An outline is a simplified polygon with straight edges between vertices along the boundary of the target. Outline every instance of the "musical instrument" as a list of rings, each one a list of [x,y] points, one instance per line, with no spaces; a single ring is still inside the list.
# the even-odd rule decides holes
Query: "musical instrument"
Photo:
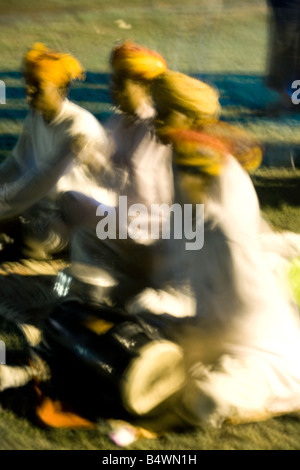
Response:
[[[48,318],[43,331],[43,348],[48,352],[54,379],[62,387],[68,388],[68,392],[80,405],[89,404],[94,413],[100,403],[109,403],[114,409],[119,406],[131,414],[140,416],[154,412],[181,388],[185,379],[182,350],[178,345],[164,338],[156,328],[141,318],[129,314],[121,308],[87,304],[71,298],[60,303]],[[103,405],[98,412],[103,414]]]
[[[71,266],[58,273],[54,287],[54,293],[60,299],[77,299],[82,302],[92,305],[104,305],[117,306],[123,304],[126,299],[135,294],[141,289],[139,281],[133,280],[119,271],[111,267],[103,269],[99,267],[87,263],[73,262]]]

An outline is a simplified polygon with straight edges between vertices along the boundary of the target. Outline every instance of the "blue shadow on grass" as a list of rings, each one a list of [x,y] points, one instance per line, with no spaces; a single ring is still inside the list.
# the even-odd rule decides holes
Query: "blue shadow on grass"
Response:
[[[242,109],[246,107],[248,111],[254,111],[263,110],[269,103],[275,99],[276,94],[270,90],[265,86],[263,77],[259,75],[249,75],[224,73],[220,74],[214,73],[208,74],[191,74],[191,75],[217,88],[219,92],[221,105],[224,109],[231,107],[241,108],[241,114],[243,113]],[[99,104],[112,103],[110,92],[110,75],[106,73],[87,72],[85,81],[76,83],[71,87],[69,96],[72,101],[79,102],[99,102]],[[18,72],[9,72],[0,72],[0,79],[4,81],[10,78],[18,78],[20,81],[20,87],[7,85],[6,92],[8,106],[10,99],[25,99],[25,93],[21,74]],[[241,117],[238,112],[237,117]]]
[[[220,103],[223,108],[233,107],[240,108],[246,108],[248,112],[246,117],[249,117],[249,112],[257,113],[258,117],[261,111],[265,110],[268,105],[277,99],[277,93],[269,89],[265,84],[265,77],[261,75],[233,74],[229,73],[217,74],[211,73],[209,74],[193,74],[193,76],[213,86],[219,91],[220,97]],[[242,109],[241,112],[237,113],[239,119],[243,114]]]
[[[224,107],[233,106],[240,106],[248,108],[251,110],[262,109],[277,96],[277,95],[266,87],[264,81],[264,77],[260,75],[235,74],[229,73],[191,73],[190,75],[203,81],[219,89],[221,105]],[[95,101],[107,103],[111,101],[109,88],[110,82],[110,74],[107,73],[93,72],[88,71],[84,82],[80,82],[70,89],[70,98],[75,100],[88,101]],[[25,96],[22,77],[21,73],[16,71],[4,71],[0,73],[0,80],[3,80],[12,78],[20,80],[20,87],[7,87],[7,96],[13,98],[24,98]],[[86,98],[84,98],[83,94],[86,94]]]
[[[203,81],[215,87],[219,92],[222,109],[222,119],[228,122],[243,124],[259,123],[264,119],[267,126],[270,122],[278,124],[284,123],[289,126],[294,126],[296,133],[300,124],[300,107],[295,106],[295,111],[292,115],[268,116],[265,112],[268,105],[277,99],[276,93],[267,88],[263,76],[255,74],[209,73],[191,73],[190,75]],[[110,74],[87,71],[85,81],[76,83],[70,88],[69,99],[84,107],[93,113],[100,122],[105,122],[113,112],[108,110],[112,102],[110,91]],[[0,119],[7,121],[24,120],[28,112],[25,100],[25,91],[21,73],[17,71],[1,71],[0,80],[7,81],[6,96],[6,105],[0,105]],[[296,166],[300,166],[300,149],[291,142],[285,142],[278,144],[265,143],[265,157],[263,162],[264,166],[290,165],[291,155]],[[0,135],[0,149],[7,148],[16,141],[15,136],[10,137],[8,133]],[[16,107],[12,102],[10,106],[10,100],[21,100],[21,106]],[[9,81],[15,79],[19,81],[20,86],[10,85]]]

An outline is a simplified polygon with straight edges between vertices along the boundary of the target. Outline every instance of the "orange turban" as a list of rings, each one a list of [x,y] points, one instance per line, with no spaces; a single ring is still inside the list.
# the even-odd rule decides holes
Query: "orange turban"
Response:
[[[165,141],[172,143],[174,151],[174,163],[179,166],[186,167],[197,167],[202,173],[213,176],[216,176],[220,174],[227,160],[228,149],[226,145],[220,140],[204,133],[193,130],[177,128],[165,128],[163,132],[163,137]]]
[[[111,64],[115,72],[122,74],[128,78],[144,80],[153,80],[167,70],[167,65],[165,59],[158,53],[135,43],[130,41],[125,41],[124,43],[114,48],[111,57]]]
[[[25,54],[24,61],[24,70],[25,74],[33,75],[40,84],[51,83],[59,87],[64,87],[71,81],[75,79],[84,79],[84,72],[82,67],[78,61],[69,54],[63,53],[58,53],[50,50],[40,43],[35,43],[31,49]]]

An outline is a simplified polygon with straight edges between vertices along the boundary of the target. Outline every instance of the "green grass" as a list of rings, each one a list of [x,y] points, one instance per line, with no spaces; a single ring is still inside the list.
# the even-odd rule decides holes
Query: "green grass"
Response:
[[[3,0],[0,4],[0,48],[1,52],[0,77],[6,83],[7,103],[0,106],[0,158],[5,158],[11,151],[21,130],[27,110],[22,79],[19,72],[23,54],[34,41],[43,42],[51,48],[67,51],[75,55],[87,69],[87,80],[73,87],[70,98],[88,109],[102,121],[112,112],[109,91],[109,57],[112,46],[118,41],[130,38],[164,54],[170,68],[201,77],[219,89],[223,118],[249,130],[259,137],[264,147],[264,161],[262,167],[252,176],[261,204],[263,213],[275,229],[300,232],[300,172],[297,168],[299,161],[300,138],[298,114],[273,118],[261,115],[260,111],[275,97],[264,85],[266,68],[268,33],[266,2],[239,0],[188,0],[184,2],[177,0],[66,0],[39,1]],[[198,429],[183,433],[170,433],[158,439],[137,441],[129,449],[159,450],[233,449],[245,450],[300,449],[300,422],[297,416],[286,416],[259,423],[236,426],[225,426],[221,429]],[[25,388],[19,392],[11,392],[2,399],[0,427],[0,449],[118,449],[108,437],[106,422],[101,422],[96,430],[86,431],[43,429],[37,426],[28,412],[32,398],[32,389]],[[18,335],[9,325],[2,324],[2,333],[9,347],[23,348]]]
[[[289,230],[295,232],[300,233],[300,194],[299,190],[300,182],[300,170],[288,168],[262,168],[257,170],[252,177],[260,202],[263,215],[275,230]]]

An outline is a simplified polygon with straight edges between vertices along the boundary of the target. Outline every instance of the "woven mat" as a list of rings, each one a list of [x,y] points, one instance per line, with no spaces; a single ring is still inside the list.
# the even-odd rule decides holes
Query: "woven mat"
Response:
[[[23,260],[7,262],[0,263],[0,276],[3,276],[11,274],[15,274],[23,276],[49,275],[56,275],[60,271],[64,269],[69,265],[66,261],[62,260],[54,260],[40,261],[28,259],[23,259]]]

